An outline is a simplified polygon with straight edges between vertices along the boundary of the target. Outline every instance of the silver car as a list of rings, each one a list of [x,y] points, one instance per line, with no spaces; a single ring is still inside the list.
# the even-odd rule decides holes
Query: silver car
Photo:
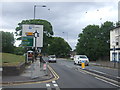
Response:
[[[55,55],[51,55],[47,58],[49,58],[48,61],[49,62],[55,62],[56,64],[56,56]]]

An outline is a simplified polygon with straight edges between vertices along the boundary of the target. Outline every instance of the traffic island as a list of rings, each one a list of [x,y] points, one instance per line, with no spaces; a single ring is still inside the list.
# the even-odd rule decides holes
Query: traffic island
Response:
[[[58,77],[54,70],[48,65],[47,69],[47,73],[46,75],[46,71],[42,70],[40,70],[39,75],[40,76],[32,79],[31,76],[31,68],[32,67],[28,66],[25,71],[21,74],[16,76],[3,76],[3,78],[2,82],[3,80],[2,84],[3,86],[14,85],[29,84],[42,83],[46,82],[50,82],[54,80],[57,80],[58,78]],[[39,62],[36,62],[36,66],[38,63]]]

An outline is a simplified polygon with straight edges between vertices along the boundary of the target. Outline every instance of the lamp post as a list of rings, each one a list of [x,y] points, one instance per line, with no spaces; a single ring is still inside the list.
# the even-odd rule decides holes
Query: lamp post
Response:
[[[34,5],[34,18],[35,20],[36,12],[36,7],[46,7],[46,5],[41,5],[43,6],[39,5]]]

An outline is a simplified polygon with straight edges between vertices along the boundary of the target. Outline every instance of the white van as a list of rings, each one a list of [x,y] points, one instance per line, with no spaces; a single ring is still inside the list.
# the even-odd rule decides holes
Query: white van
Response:
[[[74,64],[79,64],[80,66],[83,60],[85,62],[85,66],[86,64],[88,67],[89,64],[89,60],[86,55],[75,55],[74,58]]]

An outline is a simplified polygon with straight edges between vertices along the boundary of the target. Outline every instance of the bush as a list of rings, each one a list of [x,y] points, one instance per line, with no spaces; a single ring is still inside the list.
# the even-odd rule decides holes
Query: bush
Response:
[[[14,52],[14,54],[19,55],[23,55],[24,53],[24,48],[20,47],[15,47]]]

